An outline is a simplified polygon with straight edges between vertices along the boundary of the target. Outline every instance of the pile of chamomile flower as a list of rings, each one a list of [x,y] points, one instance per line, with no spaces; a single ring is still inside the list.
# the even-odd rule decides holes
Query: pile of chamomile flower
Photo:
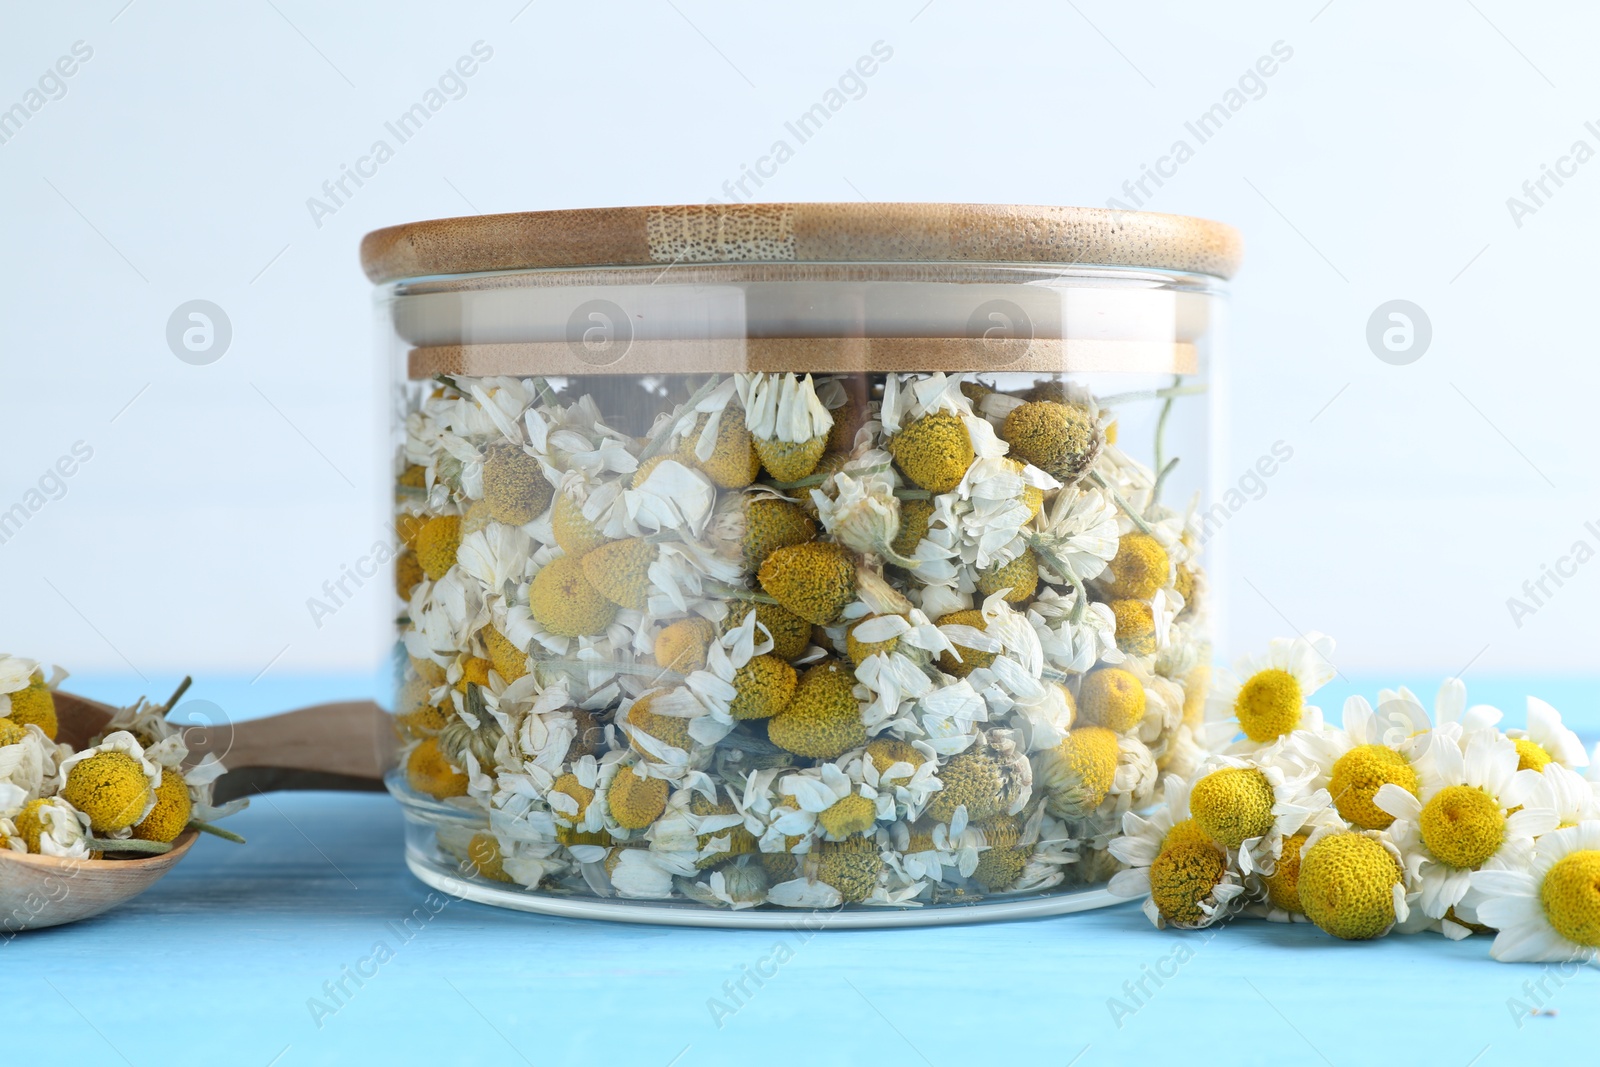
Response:
[[[1111,879],[1114,894],[1145,898],[1145,912],[1158,927],[1201,928],[1241,915],[1282,922],[1311,922],[1338,939],[1363,940],[1398,933],[1438,932],[1452,939],[1493,933],[1492,956],[1501,961],[1594,961],[1600,950],[1600,751],[1592,758],[1552,706],[1530,696],[1525,727],[1501,729],[1502,712],[1486,705],[1468,706],[1464,684],[1452,678],[1439,691],[1431,714],[1409,690],[1381,691],[1376,707],[1360,696],[1346,701],[1342,727],[1328,726],[1308,698],[1333,676],[1331,639],[1310,634],[1272,642],[1266,655],[1242,660],[1235,674],[1219,673],[1206,709],[1205,738],[1217,750],[1189,777],[1167,776],[1163,802],[1153,813],[1127,813],[1109,851],[1129,867]]]
[[[186,829],[204,830],[234,841],[243,840],[210,824],[245,807],[244,799],[219,805],[212,803],[213,783],[227,770],[213,753],[185,768],[189,753],[180,728],[165,717],[187,687],[188,679],[165,705],[139,701],[115,712],[104,730],[81,748],[57,740],[58,720],[54,691],[66,674],[56,667],[48,677],[36,660],[0,654],[0,851],[37,854],[64,859],[111,859],[166,852]]]
[[[402,667],[395,717],[402,763],[394,784],[415,817],[433,824],[441,851],[488,878],[555,893],[695,901],[713,907],[914,906],[1104,882],[1119,865],[1106,848],[1126,813],[1156,800],[1162,768],[1187,776],[1198,766],[1209,648],[1193,501],[1160,500],[1167,462],[1155,471],[1116,443],[1116,410],[1134,396],[1098,398],[1061,378],[1026,375],[736,373],[652,379],[445,377],[415,384],[407,407],[397,480]],[[1170,407],[1178,381],[1136,399]]]

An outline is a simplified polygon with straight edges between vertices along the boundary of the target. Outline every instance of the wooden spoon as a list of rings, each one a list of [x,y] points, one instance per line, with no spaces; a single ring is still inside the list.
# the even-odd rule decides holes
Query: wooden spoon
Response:
[[[230,767],[213,789],[217,802],[259,792],[310,789],[380,791],[392,737],[383,711],[373,702],[342,702],[314,706],[266,718],[185,729],[185,739],[194,760],[212,751]],[[0,851],[0,938],[19,931],[69,923],[100,914],[142,893],[172,869],[190,850],[198,833],[188,829],[162,854],[115,860],[78,860]],[[80,748],[105,728],[114,708],[64,692],[55,693],[59,739]]]

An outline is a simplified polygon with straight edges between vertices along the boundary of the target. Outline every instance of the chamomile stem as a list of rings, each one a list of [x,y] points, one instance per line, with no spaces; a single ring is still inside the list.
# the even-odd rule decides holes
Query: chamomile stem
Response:
[[[1091,471],[1090,475],[1093,480],[1110,495],[1119,508],[1124,512],[1139,530],[1147,535],[1154,536],[1154,531],[1141,514],[1134,510],[1117,489],[1111,486],[1103,476],[1097,471]]]
[[[780,605],[779,601],[767,594],[745,588],[729,586],[720,583],[708,582],[706,587],[712,592],[718,594],[752,602],[773,605]]]
[[[772,488],[786,491],[820,486],[833,476],[831,472],[811,475],[791,482],[775,482],[769,483]],[[893,464],[884,463],[875,465],[850,472],[853,477],[861,477],[889,470]]]
[[[86,844],[93,850],[107,852],[127,852],[145,854],[163,854],[171,851],[173,846],[169,843],[130,838],[126,839],[110,839],[86,838]]]
[[[161,714],[164,719],[173,709],[177,703],[192,684],[192,677],[186,675],[161,709]]]
[[[1208,390],[1204,384],[1165,387],[1160,389],[1135,391],[1095,398],[1099,407],[1112,407],[1122,404],[1157,399],[1163,399],[1195,395],[1202,395]]]
[[[193,820],[189,823],[189,827],[197,831],[209,834],[237,844],[246,844],[246,839],[239,835],[206,822]]]
[[[1174,457],[1160,468],[1152,490],[1151,498],[1152,506],[1159,497],[1165,481],[1173,469],[1178,465],[1180,457]]]
[[[1164,401],[1157,422],[1154,438],[1154,467],[1159,473],[1165,470],[1165,444],[1164,440],[1167,421],[1170,415],[1175,397],[1169,394]],[[1152,492],[1151,505],[1155,504],[1159,497],[1162,480],[1158,477]],[[1174,375],[1172,387],[1174,390],[1180,386],[1182,376]]]
[[[675,419],[668,419],[654,434],[638,457],[638,461],[641,465],[657,455],[671,438],[676,429],[686,418],[690,418],[699,402],[711,394],[721,381],[720,375],[713,375],[689,397],[680,410],[681,414]],[[731,413],[724,409],[722,417],[729,417]]]

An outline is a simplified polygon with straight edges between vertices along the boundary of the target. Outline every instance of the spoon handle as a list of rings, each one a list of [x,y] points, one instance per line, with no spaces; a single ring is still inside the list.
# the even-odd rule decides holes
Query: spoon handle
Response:
[[[187,729],[184,739],[194,759],[213,752],[228,766],[228,772],[215,784],[213,796],[219,802],[260,792],[295,790],[382,791],[387,752],[392,748],[392,733],[383,710],[373,701],[352,701],[318,705],[264,718]]]

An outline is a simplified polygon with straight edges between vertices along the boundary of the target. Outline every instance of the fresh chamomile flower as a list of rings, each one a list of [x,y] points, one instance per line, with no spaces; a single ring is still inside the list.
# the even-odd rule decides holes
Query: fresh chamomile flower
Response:
[[[1334,806],[1342,817],[1359,829],[1387,830],[1395,817],[1377,806],[1374,799],[1380,787],[1389,783],[1419,797],[1422,783],[1416,761],[1429,743],[1428,723],[1420,707],[1392,701],[1375,711],[1363,696],[1351,696],[1344,705],[1342,729],[1302,730],[1288,734],[1288,744],[1319,768],[1327,768],[1318,781],[1329,789]]]
[[[1297,729],[1319,730],[1322,724],[1322,712],[1305,701],[1337,673],[1331,661],[1334,639],[1314,632],[1298,638],[1273,638],[1265,654],[1242,657],[1233,672],[1219,669],[1214,673],[1212,690],[1206,706],[1205,741],[1212,747],[1228,746],[1229,752],[1247,752],[1271,743]],[[1244,738],[1234,741],[1242,731]]]
[[[1181,820],[1154,839],[1154,825],[1139,828],[1136,837],[1126,835],[1111,842],[1112,854],[1122,861],[1137,864],[1112,876],[1107,888],[1112,895],[1130,899],[1144,898],[1143,912],[1157,928],[1202,929],[1227,918],[1245,903],[1246,881],[1226,850],[1197,831],[1191,820]],[[1124,816],[1126,830],[1129,818],[1138,818],[1130,812]]]
[[[1583,822],[1600,820],[1600,794],[1591,783],[1576,771],[1552,762],[1540,770],[1521,768],[1514,777],[1506,799],[1516,806],[1546,809],[1554,811],[1559,827],[1568,827]]]
[[[1405,864],[1400,849],[1381,831],[1351,831],[1333,821],[1318,827],[1301,846],[1296,881],[1299,902],[1304,915],[1330,935],[1347,940],[1365,940],[1383,936],[1398,923],[1405,923],[1409,915]]]
[[[1473,872],[1480,869],[1507,869],[1524,865],[1532,852],[1535,838],[1556,828],[1557,816],[1552,809],[1526,806],[1514,811],[1512,786],[1518,767],[1518,753],[1512,742],[1489,729],[1469,733],[1463,748],[1449,743],[1432,745],[1424,772],[1420,798],[1394,784],[1384,784],[1375,795],[1375,805],[1396,818],[1389,832],[1403,854],[1419,856],[1420,905],[1427,918],[1440,919],[1467,897]]]
[[[818,396],[811,375],[799,378],[792,374],[770,374],[754,373],[735,375],[737,391],[745,413],[745,423],[764,467],[778,482],[792,482],[811,475],[828,444],[834,418]]]
[[[1205,761],[1189,789],[1188,804],[1196,824],[1208,837],[1237,856],[1239,868],[1246,875],[1271,873],[1282,852],[1283,842],[1331,805],[1327,790],[1312,787],[1317,773],[1292,751],[1276,744],[1247,759],[1218,754]]]
[[[1476,910],[1479,920],[1498,931],[1489,954],[1501,962],[1594,962],[1600,958],[1600,821],[1590,820],[1541,835],[1532,858],[1524,865],[1512,868],[1479,870],[1472,875],[1473,890],[1478,899]]]
[[[1553,763],[1571,769],[1581,769],[1589,765],[1589,755],[1576,734],[1564,726],[1560,713],[1545,701],[1529,696],[1527,700],[1527,729],[1508,729],[1505,734],[1513,740],[1519,756],[1519,769],[1541,770]]]

